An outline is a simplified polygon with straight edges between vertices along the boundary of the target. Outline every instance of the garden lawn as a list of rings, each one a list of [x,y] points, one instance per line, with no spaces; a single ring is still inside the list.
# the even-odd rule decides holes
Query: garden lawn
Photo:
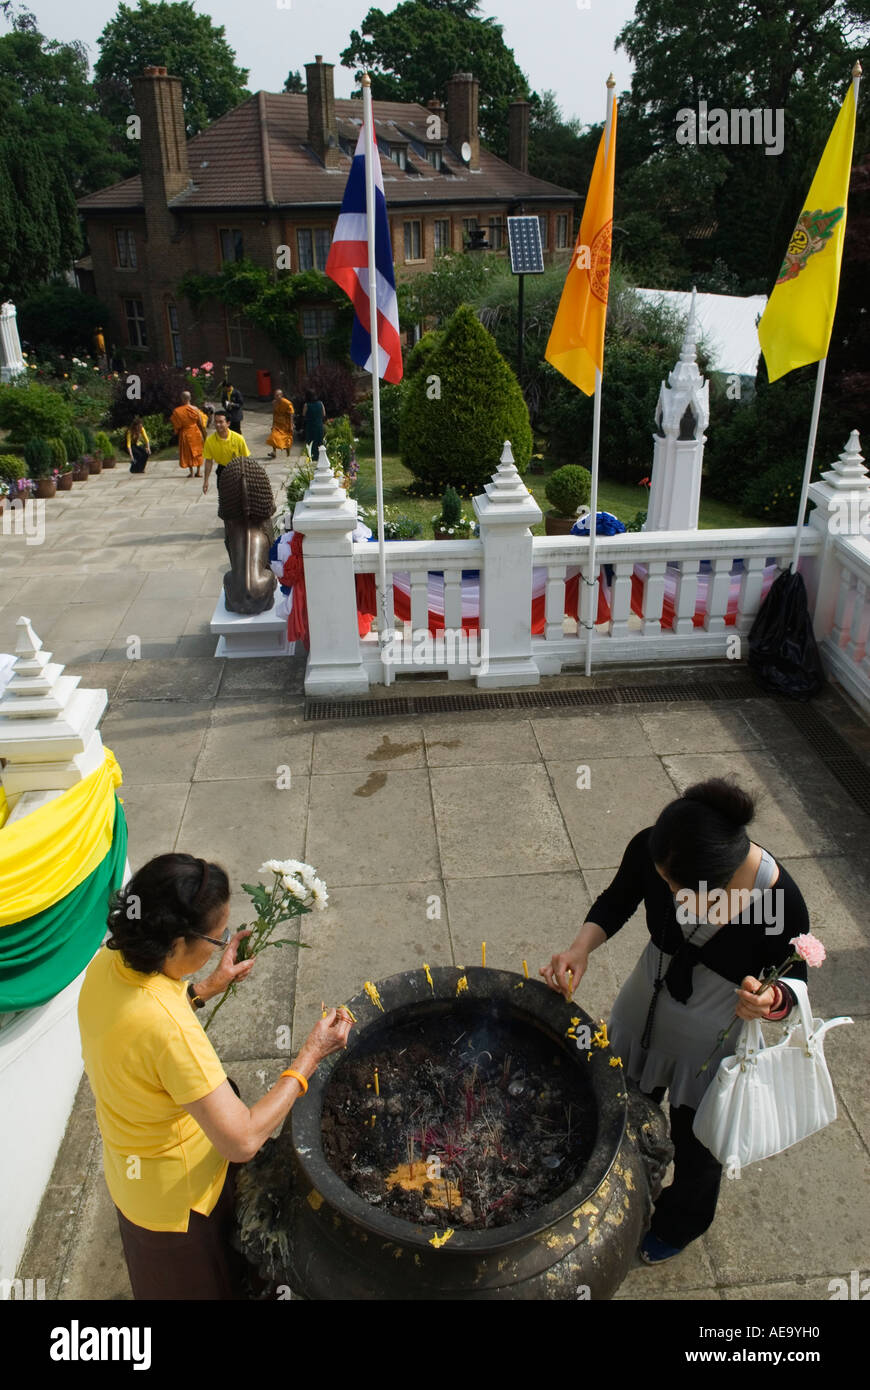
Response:
[[[407,487],[414,479],[396,454],[383,454],[384,504],[420,522],[424,538],[433,538],[432,517],[440,511],[440,498],[418,498],[407,495]],[[626,485],[600,475],[598,509],[610,512],[628,525],[638,512],[646,509],[649,491],[646,487]],[[756,527],[765,523],[724,502],[713,499],[705,500],[702,494],[700,509],[699,529],[715,529]],[[357,446],[359,465],[358,483],[354,494],[363,507],[375,508],[375,478],[372,439],[362,437]],[[551,509],[544,491],[548,475],[554,469],[550,466],[544,474],[526,473],[523,479],[544,513]],[[463,513],[475,520],[470,499],[463,499]],[[545,535],[544,520],[531,530],[537,535]]]

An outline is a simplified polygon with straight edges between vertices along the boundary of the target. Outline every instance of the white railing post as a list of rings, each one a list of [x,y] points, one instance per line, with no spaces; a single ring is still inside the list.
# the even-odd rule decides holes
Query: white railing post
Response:
[[[310,645],[304,685],[306,694],[326,697],[355,695],[368,691],[369,682],[361,657],[354,574],[352,534],[357,524],[357,508],[339,485],[330,465],[325,447],[321,445],[316,471],[303,499],[294,510],[294,531],[304,534],[303,555]]]
[[[863,463],[857,429],[853,430],[843,452],[831,468],[823,473],[820,481],[810,484],[808,496],[815,505],[809,516],[809,523],[824,539],[823,548],[813,565],[807,567],[805,577],[816,640],[822,642],[831,635],[841,582],[841,562],[837,553],[837,540],[841,537],[867,535],[870,531],[870,477]]]
[[[515,466],[510,442],[506,440],[500,463],[491,483],[486,484],[484,494],[473,497],[473,507],[479,522],[483,554],[480,582],[480,617],[481,641],[489,643],[487,669],[476,676],[476,684],[482,688],[536,685],[540,680],[539,669],[532,656],[531,620],[533,541],[530,528],[542,520],[542,512],[524,484]]]

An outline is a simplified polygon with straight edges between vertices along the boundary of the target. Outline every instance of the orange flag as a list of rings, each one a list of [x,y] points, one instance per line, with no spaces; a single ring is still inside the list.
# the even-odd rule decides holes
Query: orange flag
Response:
[[[605,133],[602,134],[590,183],[578,238],[545,354],[545,359],[587,395],[594,394],[596,368],[602,369],[611,254],[617,107],[614,100],[608,153],[605,161]]]

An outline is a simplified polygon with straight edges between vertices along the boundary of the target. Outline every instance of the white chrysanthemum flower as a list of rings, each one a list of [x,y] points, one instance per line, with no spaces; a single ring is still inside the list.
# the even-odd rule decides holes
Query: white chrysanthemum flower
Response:
[[[271,859],[261,865],[259,872],[269,872],[277,874],[283,872],[283,866],[280,860]]]
[[[317,910],[324,910],[328,904],[328,895],[325,883],[316,876],[310,888],[313,905]]]
[[[309,895],[306,887],[297,879],[290,875],[283,875],[282,880],[283,887],[290,895],[299,901],[306,902]]]
[[[282,862],[281,869],[282,873],[292,875],[302,880],[309,887],[316,877],[316,870],[310,864],[291,859]]]

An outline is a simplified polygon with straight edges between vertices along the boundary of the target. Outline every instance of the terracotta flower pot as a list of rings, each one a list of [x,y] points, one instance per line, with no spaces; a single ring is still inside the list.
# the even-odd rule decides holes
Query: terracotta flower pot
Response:
[[[87,463],[89,474],[97,474],[101,473],[103,465],[101,459],[96,456],[85,456],[82,461]]]
[[[68,491],[72,489],[73,479],[73,470],[60,473],[57,483],[58,490]]]
[[[39,498],[50,498],[55,496],[57,488],[55,482],[52,478],[42,477],[36,480],[35,493],[34,495]]]
[[[116,460],[114,456],[109,457],[101,456],[103,469],[114,469],[116,466]]]
[[[79,462],[73,465],[72,475],[74,482],[87,482],[90,470],[86,463]]]
[[[551,511],[545,514],[545,534],[550,535],[562,535],[569,534],[577,520],[577,516],[563,517]]]

